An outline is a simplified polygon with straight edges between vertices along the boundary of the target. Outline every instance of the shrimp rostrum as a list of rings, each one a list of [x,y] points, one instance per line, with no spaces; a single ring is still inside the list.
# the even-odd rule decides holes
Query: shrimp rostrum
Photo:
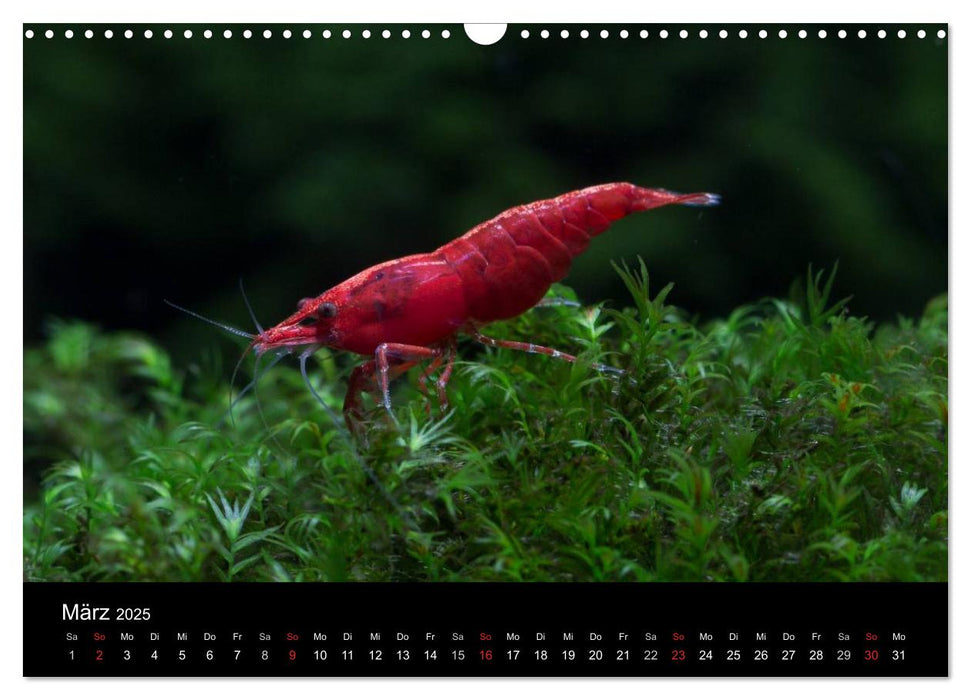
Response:
[[[447,407],[446,389],[456,355],[456,339],[461,333],[487,345],[542,354],[573,363],[575,356],[531,343],[493,339],[479,330],[488,323],[518,316],[538,304],[552,284],[565,278],[573,258],[587,250],[591,238],[605,231],[612,222],[637,212],[673,204],[707,206],[719,203],[719,196],[708,193],[683,194],[622,183],[592,186],[549,199],[514,207],[431,252],[403,257],[370,267],[317,296],[301,300],[296,312],[275,326],[252,336],[251,348],[257,353],[300,351],[301,362],[322,347],[360,354],[369,358],[352,371],[344,404],[345,422],[355,431],[362,418],[361,393],[379,393],[385,409],[391,414],[389,385],[393,378],[419,362],[431,362],[421,379],[442,368],[435,382],[440,404]]]

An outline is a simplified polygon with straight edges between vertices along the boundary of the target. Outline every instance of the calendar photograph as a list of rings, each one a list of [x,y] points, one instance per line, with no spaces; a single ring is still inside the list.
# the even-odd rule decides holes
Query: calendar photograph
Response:
[[[276,25],[23,25],[23,159],[24,198],[23,579],[32,583],[378,583],[525,583],[608,584],[942,583],[948,580],[948,39],[946,25],[508,25],[501,36],[479,44],[459,25]]]

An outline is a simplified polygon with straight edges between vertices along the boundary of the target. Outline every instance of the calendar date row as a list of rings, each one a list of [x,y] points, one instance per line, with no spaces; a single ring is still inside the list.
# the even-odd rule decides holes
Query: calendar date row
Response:
[[[395,663],[448,661],[453,663],[502,661],[514,663],[521,660],[541,663],[553,660],[568,663],[630,662],[635,661],[654,663],[665,661],[675,664],[685,663],[693,660],[702,663],[719,660],[729,663],[750,661],[756,663],[773,661],[822,663],[827,661],[872,663],[887,660],[895,662],[906,662],[907,648],[807,648],[655,648],[508,648],[504,649],[482,648],[475,649],[459,648],[334,648],[288,649],[197,648],[124,647],[116,649],[97,648],[83,652],[72,647],[66,651],[69,661],[89,660],[98,663],[117,661],[230,662],[248,663],[253,662],[342,662]]]

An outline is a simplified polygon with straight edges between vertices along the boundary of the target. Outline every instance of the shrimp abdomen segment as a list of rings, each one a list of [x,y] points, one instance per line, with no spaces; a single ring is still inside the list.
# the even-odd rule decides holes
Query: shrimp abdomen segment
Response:
[[[612,183],[574,191],[555,198],[515,207],[482,224],[436,251],[449,261],[462,281],[466,306],[471,320],[482,323],[514,317],[533,307],[541,299],[552,284],[566,276],[573,258],[586,250],[592,237],[604,232],[611,223],[632,213],[670,204],[706,205],[717,203],[717,198],[706,193],[680,194],[661,189],[642,188],[628,183]]]
[[[524,312],[540,300],[549,286],[552,273],[548,259],[535,249],[522,246],[500,222],[487,232],[473,230],[475,237],[468,234],[442,247],[437,252],[450,262],[462,282],[464,300],[469,320],[509,318]]]

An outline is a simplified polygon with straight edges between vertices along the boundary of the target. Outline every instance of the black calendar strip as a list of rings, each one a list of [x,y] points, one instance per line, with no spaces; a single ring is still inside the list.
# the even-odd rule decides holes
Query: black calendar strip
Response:
[[[25,676],[864,676],[947,676],[947,585],[933,584],[111,584],[25,584]]]

